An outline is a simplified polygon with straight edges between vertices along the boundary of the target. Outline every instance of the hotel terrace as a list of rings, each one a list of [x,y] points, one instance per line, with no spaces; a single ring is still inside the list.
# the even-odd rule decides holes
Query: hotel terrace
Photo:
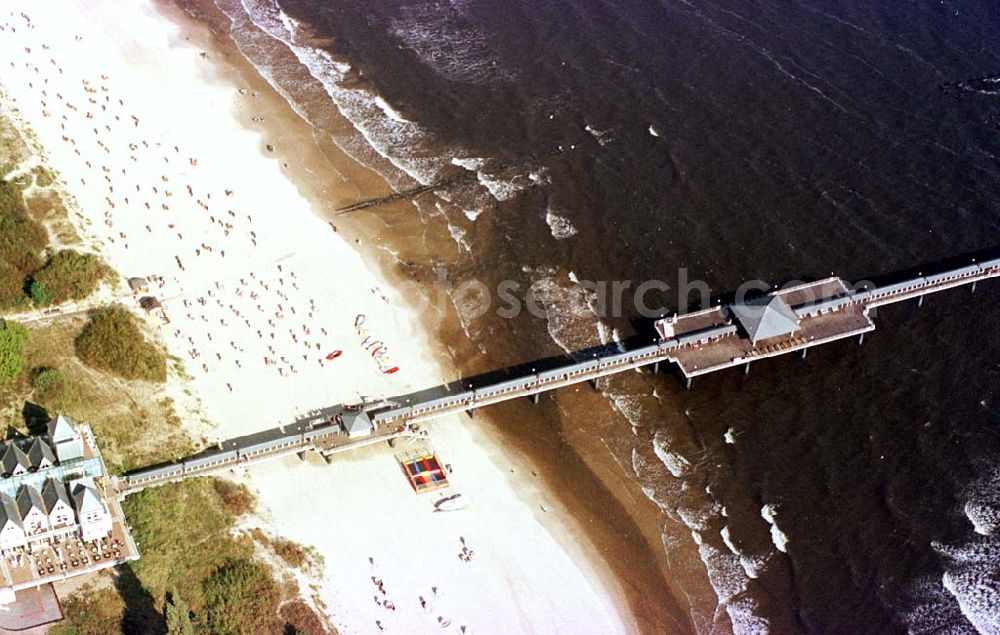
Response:
[[[8,439],[0,448],[0,604],[14,601],[16,591],[115,566],[140,557],[116,497],[107,495],[106,488],[111,485],[104,463],[89,426],[75,423],[60,414],[49,423],[45,434],[18,439]]]

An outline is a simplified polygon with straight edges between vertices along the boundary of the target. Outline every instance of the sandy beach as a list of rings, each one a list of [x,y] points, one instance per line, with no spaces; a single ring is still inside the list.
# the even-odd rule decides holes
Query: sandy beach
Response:
[[[236,115],[254,112],[255,91],[220,80],[209,53],[191,43],[149,3],[63,3],[40,10],[29,2],[9,3],[0,19],[0,49],[5,67],[2,86],[38,139],[78,207],[78,231],[123,276],[156,276],[149,293],[162,301],[169,323],[157,327],[170,353],[182,361],[187,378],[174,378],[165,391],[187,408],[191,434],[214,441],[289,422],[312,408],[407,392],[447,380],[407,300],[367,265],[357,250],[312,210],[265,139],[240,124]],[[326,564],[323,579],[313,581],[331,621],[344,632],[409,631],[623,632],[634,628],[616,589],[586,544],[574,544],[572,520],[561,516],[523,464],[462,417],[433,423],[430,444],[455,469],[453,490],[471,498],[468,509],[451,514],[432,514],[433,499],[413,494],[388,448],[374,447],[326,465],[317,460],[272,462],[243,476],[260,494],[262,523],[267,529],[316,548]],[[363,348],[357,327],[360,315],[368,332],[382,342],[378,360]],[[143,313],[122,280],[118,293],[126,305]],[[464,546],[475,554],[470,561],[459,557]]]

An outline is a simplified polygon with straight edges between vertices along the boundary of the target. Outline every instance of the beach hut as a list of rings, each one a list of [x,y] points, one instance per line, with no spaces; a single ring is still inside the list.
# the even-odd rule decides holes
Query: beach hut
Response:
[[[138,295],[148,292],[149,288],[149,282],[147,278],[143,277],[133,277],[128,279],[128,284],[133,294]]]
[[[158,299],[152,296],[143,296],[139,302],[141,307],[148,316],[157,318],[161,324],[168,324],[170,321],[162,304]]]

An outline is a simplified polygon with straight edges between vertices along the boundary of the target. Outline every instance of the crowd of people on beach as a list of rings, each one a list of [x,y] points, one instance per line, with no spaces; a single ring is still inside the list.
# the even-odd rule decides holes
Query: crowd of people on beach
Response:
[[[143,270],[119,272],[126,276],[149,278],[153,288],[138,294],[155,293],[171,319],[161,330],[171,351],[183,351],[185,371],[217,383],[221,390],[235,393],[251,388],[249,373],[267,373],[286,380],[307,372],[324,372],[340,357],[334,335],[338,326],[371,362],[373,370],[389,375],[400,369],[370,314],[336,314],[320,301],[317,289],[304,282],[307,268],[297,268],[297,254],[279,252],[263,239],[263,214],[280,214],[281,210],[265,209],[249,194],[242,193],[238,179],[216,182],[210,159],[187,149],[182,141],[156,129],[154,119],[140,106],[132,104],[124,87],[116,87],[115,73],[107,68],[62,62],[48,43],[40,41],[7,63],[32,78],[19,97],[37,99],[44,117],[56,121],[65,153],[78,164],[79,185],[99,202],[100,225],[92,233],[101,237],[98,249],[118,262],[132,262]],[[413,616],[406,611],[419,609],[435,627],[469,633],[472,628],[454,622],[445,614],[442,589],[435,585],[407,599],[392,596],[371,557],[373,601],[385,615],[374,622],[380,632]],[[24,13],[0,23],[0,35],[34,27]],[[251,109],[257,93],[236,87],[233,99]],[[476,554],[461,537],[460,560],[471,564]],[[382,305],[390,299],[376,286],[370,292]]]
[[[288,379],[309,367],[319,370],[331,362],[327,326],[319,306],[294,269],[295,254],[263,253],[254,222],[258,214],[281,212],[256,209],[253,199],[241,197],[237,183],[215,183],[198,173],[201,159],[171,139],[147,130],[143,117],[115,87],[114,77],[98,68],[79,78],[70,77],[71,69],[56,58],[47,42],[24,47],[22,58],[8,61],[12,68],[21,65],[38,78],[27,86],[40,103],[44,117],[58,119],[64,145],[79,159],[82,186],[103,190],[104,251],[129,252],[150,270],[122,272],[126,276],[158,274],[164,282],[157,291],[171,320],[165,336],[172,337],[187,356],[186,370],[191,374],[231,371],[225,387],[231,392],[240,389],[240,370],[255,369]],[[149,250],[149,239],[135,240],[135,232],[150,234],[173,248],[169,258],[155,258],[161,251]],[[29,17],[23,13],[0,25],[0,33],[34,28]],[[251,102],[258,94],[239,88],[233,98]]]

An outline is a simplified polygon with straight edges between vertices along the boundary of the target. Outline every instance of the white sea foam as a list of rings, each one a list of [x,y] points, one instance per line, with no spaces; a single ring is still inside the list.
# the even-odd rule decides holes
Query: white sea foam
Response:
[[[728,444],[733,445],[736,443],[735,433],[732,427],[729,427],[726,431],[724,435],[725,442]]]
[[[545,218],[546,222],[550,228],[551,235],[557,240],[563,240],[571,237],[577,234],[578,232],[569,219],[557,213],[550,209],[547,209]]]
[[[471,245],[466,240],[467,230],[452,224],[448,223],[448,229],[451,236],[457,245],[469,253],[471,250]]]
[[[490,193],[495,198],[499,201],[505,201],[511,199],[524,189],[524,186],[518,185],[516,181],[517,177],[510,178],[488,175],[480,171],[477,176],[479,183],[485,187]]]
[[[899,614],[900,619],[906,626],[910,633],[953,633],[957,635],[975,631],[965,618],[957,600],[944,586],[940,576],[924,575],[909,581],[905,590],[905,600],[900,603],[904,608]]]
[[[783,553],[787,553],[788,538],[777,526],[775,517],[777,512],[777,506],[774,504],[766,504],[761,509],[761,515],[770,526],[770,530],[772,541],[776,548]]]
[[[743,568],[745,573],[749,578],[754,579],[758,578],[763,573],[770,558],[770,554],[760,555],[754,555],[740,554],[740,563]]]
[[[656,137],[660,137],[660,133],[657,130],[653,125],[650,125],[648,129],[649,134],[652,136]]]
[[[956,599],[965,618],[983,635],[1000,635],[1000,589],[997,584],[996,571],[990,571],[983,568],[964,568],[958,571],[949,571],[944,574],[942,581],[943,585]]]
[[[482,158],[465,158],[453,157],[450,161],[451,164],[463,168],[472,172],[476,172],[486,164],[486,160]]]
[[[374,99],[376,105],[388,116],[395,121],[409,124],[413,124],[395,109],[380,95],[376,95]]]
[[[687,474],[690,469],[691,465],[690,461],[681,454],[673,449],[670,435],[666,430],[661,428],[654,433],[653,444],[653,449],[656,455],[663,463],[671,473],[675,477],[679,478]]]
[[[728,524],[721,529],[720,534],[724,543],[730,550],[734,555],[738,555],[741,553],[732,542],[729,528]]]
[[[964,508],[965,514],[973,526],[975,532],[984,536],[993,536],[1000,524],[1000,510],[994,505],[987,501],[981,500],[970,500],[965,503]]]
[[[708,541],[702,541],[699,547],[699,553],[709,572],[709,580],[721,603],[725,604],[746,590],[746,577],[736,557],[713,546]]]
[[[605,146],[614,139],[611,136],[611,130],[599,130],[592,126],[587,124],[584,129],[593,136],[601,146]]]

